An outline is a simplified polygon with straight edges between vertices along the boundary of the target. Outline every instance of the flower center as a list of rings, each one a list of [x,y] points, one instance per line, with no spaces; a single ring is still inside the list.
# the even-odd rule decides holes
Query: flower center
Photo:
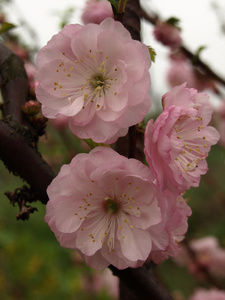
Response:
[[[98,77],[94,77],[92,80],[92,84],[95,90],[97,87],[103,87],[104,85],[104,78],[101,76],[96,76]]]
[[[106,206],[106,211],[109,212],[116,213],[119,209],[120,208],[118,203],[114,200],[110,199],[107,199],[106,201],[105,208]]]
[[[201,123],[202,119],[201,117],[196,117],[195,119],[191,118],[187,115],[183,115],[185,116],[180,117],[175,124],[174,128],[176,133],[176,138],[182,142],[179,147],[181,151],[175,160],[180,166],[186,172],[194,171],[198,166],[198,162],[206,158],[207,156],[205,149],[207,148],[206,138],[201,131],[205,128]],[[176,146],[177,148],[177,143]]]

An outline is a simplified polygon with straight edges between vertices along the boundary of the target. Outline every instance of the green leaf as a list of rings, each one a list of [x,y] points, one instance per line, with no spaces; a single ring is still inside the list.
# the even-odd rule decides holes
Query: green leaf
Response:
[[[118,9],[118,4],[116,0],[108,0],[115,8],[117,12]]]
[[[167,23],[174,26],[179,28],[180,19],[179,19],[175,17],[170,17],[170,18],[166,20],[166,24]]]
[[[152,47],[148,46],[150,56],[152,61],[155,62],[156,52],[155,51]]]
[[[204,45],[202,46],[200,46],[197,50],[195,56],[199,57],[199,56],[202,52],[204,50],[208,47]]]
[[[1,34],[16,27],[17,26],[11,23],[5,22],[4,22],[0,28],[0,34]]]
[[[192,59],[192,64],[194,65],[198,63],[199,62],[199,58],[202,51],[207,48],[207,47],[203,45],[204,46],[200,46],[195,53],[195,54]]]

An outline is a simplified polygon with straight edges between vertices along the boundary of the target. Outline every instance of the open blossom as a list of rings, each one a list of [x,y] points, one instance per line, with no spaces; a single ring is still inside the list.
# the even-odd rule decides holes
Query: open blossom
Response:
[[[194,293],[189,299],[190,300],[225,300],[225,292],[221,290],[215,289],[205,290],[207,289],[197,289]]]
[[[181,46],[182,40],[180,35],[180,31],[177,27],[165,22],[159,22],[155,27],[154,32],[153,32],[156,39],[164,45],[168,46],[172,48],[176,48]]]
[[[113,13],[111,5],[107,0],[88,0],[86,4],[82,13],[81,18],[84,24],[92,23],[99,24],[105,19],[109,17],[113,17]]]
[[[179,237],[184,234],[184,230],[179,228],[183,222],[183,215],[188,215],[182,207],[180,214],[177,210],[179,205],[166,203],[170,200],[166,195],[162,195],[153,182],[149,168],[137,160],[123,157],[109,147],[97,147],[88,154],[78,154],[69,165],[63,165],[57,177],[52,182],[47,190],[49,198],[45,220],[55,234],[61,246],[78,250],[85,259],[88,265],[97,269],[102,269],[111,264],[120,269],[141,266],[149,256],[152,250],[157,251],[162,251],[168,248],[171,241],[170,236],[173,235],[179,242]],[[165,221],[169,218],[166,214],[171,204],[172,206],[169,214],[174,218],[169,221]]]
[[[165,249],[161,250],[154,246],[154,242],[153,244],[152,251],[150,257],[155,263],[159,263],[163,260],[168,259],[169,255],[170,256],[176,257],[180,251],[180,247],[179,242],[181,242],[184,238],[188,228],[188,218],[191,214],[191,208],[187,204],[184,198],[180,194],[178,197],[174,197],[174,195],[167,190],[166,190],[161,197],[166,197],[166,201],[167,205],[164,206],[164,210],[161,210],[164,223],[159,224],[155,225],[156,232],[158,236],[156,240],[164,236],[165,240],[169,238],[169,242]],[[154,231],[154,226],[151,230]],[[160,226],[162,230],[160,232]]]
[[[150,85],[150,76],[148,70],[151,63],[148,48],[141,43],[132,39],[129,33],[120,22],[108,18],[99,25],[93,24],[83,25],[68,25],[50,40],[47,45],[40,50],[37,57],[37,79],[39,83],[36,89],[36,97],[42,104],[42,110],[45,117],[50,118],[56,118],[61,115],[69,117],[69,126],[72,132],[80,138],[86,139],[90,138],[99,143],[114,143],[118,137],[126,135],[129,127],[141,121],[151,106],[151,100],[148,92]]]
[[[208,171],[206,159],[212,145],[216,144],[219,139],[219,135],[216,129],[208,125],[211,119],[213,109],[209,101],[209,96],[205,93],[199,93],[194,89],[188,89],[184,84],[174,88],[163,96],[163,111],[154,123],[151,119],[146,127],[145,136],[145,152],[147,161],[156,178],[158,186],[164,190],[167,188],[170,190],[179,194],[192,186],[196,187],[200,184],[200,176]]]

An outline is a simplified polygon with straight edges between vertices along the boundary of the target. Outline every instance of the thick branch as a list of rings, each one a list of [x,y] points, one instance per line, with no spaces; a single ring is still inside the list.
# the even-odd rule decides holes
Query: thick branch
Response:
[[[3,113],[4,117],[12,116],[14,120],[20,124],[25,124],[26,122],[23,117],[22,109],[22,105],[28,100],[29,92],[29,85],[26,73],[24,67],[23,63],[20,58],[4,45],[0,43],[0,82],[1,90],[4,101],[3,109]]]
[[[144,266],[140,268],[136,268],[134,269],[128,268],[124,270],[119,270],[113,266],[108,267],[110,268],[114,275],[118,276],[122,282],[124,282],[129,289],[129,290],[133,292],[136,296],[138,300],[150,300],[148,299],[157,300],[173,300],[172,296],[167,291],[152,275],[145,266]]]
[[[46,189],[55,176],[52,170],[48,165],[42,158],[38,151],[30,145],[28,140],[20,133],[15,130],[14,127],[3,121],[0,121],[0,159],[2,159],[8,169],[28,182],[33,189],[38,195],[42,203],[47,203],[48,199]]]

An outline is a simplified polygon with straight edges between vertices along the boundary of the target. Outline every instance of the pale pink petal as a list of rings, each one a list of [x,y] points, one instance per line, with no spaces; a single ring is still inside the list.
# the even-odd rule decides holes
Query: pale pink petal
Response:
[[[100,27],[105,30],[109,30],[114,32],[115,33],[125,42],[126,42],[130,41],[131,37],[131,36],[128,30],[125,29],[121,22],[113,22],[115,21],[111,18],[106,18],[100,25]]]
[[[89,266],[97,270],[102,270],[109,266],[110,263],[105,259],[104,258],[101,252],[101,250],[98,250],[96,253],[91,256],[84,256],[86,262],[88,266]],[[83,256],[82,252],[81,255]]]
[[[118,229],[117,235],[121,245],[121,248],[123,255],[132,261],[140,260],[145,261],[147,258],[151,250],[151,239],[150,234],[146,231],[141,230],[133,228],[132,229],[127,225],[123,225],[123,229]],[[139,247],[140,243],[142,244],[142,247]]]

